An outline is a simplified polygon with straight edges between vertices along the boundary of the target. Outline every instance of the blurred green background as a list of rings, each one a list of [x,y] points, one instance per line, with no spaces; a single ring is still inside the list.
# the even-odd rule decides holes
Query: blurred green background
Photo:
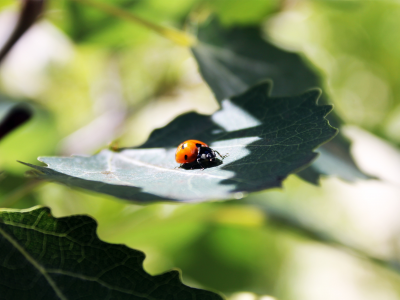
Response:
[[[187,48],[177,45],[147,29],[76,2],[75,1],[48,1],[44,18],[30,29],[14,47],[0,68],[0,94],[32,103],[34,110],[33,118],[3,139],[0,144],[0,207],[27,208],[39,204],[49,206],[55,215],[88,214],[97,219],[99,237],[108,242],[125,244],[146,253],[145,270],[153,275],[175,268],[181,269],[183,282],[192,286],[220,292],[231,300],[320,300],[339,299],[343,300],[400,299],[400,33],[400,3],[395,1],[217,0],[133,0],[103,1],[121,7],[155,23],[182,29],[192,20],[201,21],[209,17],[218,18],[225,27],[259,25],[267,38],[277,46],[301,54],[321,76],[324,92],[328,93],[337,113],[344,121],[343,133],[352,141],[352,154],[360,169],[376,179],[347,182],[335,177],[323,177],[320,186],[311,185],[292,174],[284,183],[284,188],[251,194],[240,200],[184,205],[163,204],[135,205],[103,195],[76,190],[54,183],[38,183],[23,175],[28,169],[15,160],[37,164],[37,156],[83,154],[90,155],[109,145],[134,146],[143,143],[153,129],[163,126],[180,114],[192,110],[208,115],[218,109],[218,104],[198,72],[196,62]],[[0,0],[0,47],[12,29],[19,7],[16,1]]]

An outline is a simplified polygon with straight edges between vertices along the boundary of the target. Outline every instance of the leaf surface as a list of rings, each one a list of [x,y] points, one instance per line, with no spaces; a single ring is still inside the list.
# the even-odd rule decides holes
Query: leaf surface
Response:
[[[258,27],[239,27],[226,29],[214,21],[203,26],[198,29],[198,37],[200,41],[192,50],[197,61],[202,75],[214,93],[219,102],[244,91],[261,80],[272,79],[275,84],[271,96],[285,96],[302,93],[307,90],[321,86],[319,78],[315,71],[308,66],[298,54],[289,52],[276,47],[263,38]],[[310,167],[298,173],[302,178],[314,183],[318,182],[321,174],[330,175],[337,175],[344,179],[352,181],[358,178],[369,178],[361,172],[355,164],[350,154],[350,143],[341,133],[334,139],[320,148],[321,155]],[[341,121],[337,115],[333,113],[327,118],[333,126],[340,127]],[[320,101],[322,104],[329,103],[323,94]]]
[[[82,215],[67,217],[58,219],[51,216],[49,208],[35,208],[24,211],[0,211],[0,279],[0,294],[2,299],[44,299],[48,300],[55,299],[143,299],[150,300],[163,299],[179,300],[183,299],[206,300],[222,300],[221,296],[207,291],[191,288],[182,284],[177,271],[172,271],[156,276],[149,275],[143,269],[142,264],[145,257],[143,253],[129,248],[123,245],[109,244],[102,241],[96,235],[97,224],[92,218]]]
[[[26,164],[41,172],[40,177],[130,200],[142,201],[163,200],[194,202],[239,197],[244,193],[280,186],[285,177],[310,163],[317,155],[313,149],[330,139],[336,134],[336,130],[329,125],[325,118],[332,106],[317,106],[316,102],[320,94],[320,90],[313,90],[295,97],[271,98],[268,94],[271,83],[265,82],[257,85],[240,95],[221,102],[222,108],[211,116],[189,113],[180,116],[165,127],[154,131],[144,145],[135,149],[124,149],[119,152],[105,150],[91,157],[43,157],[38,159],[47,164],[48,168]],[[188,139],[196,139],[204,142],[214,149],[229,156],[218,163],[209,165],[205,170],[176,168],[175,153],[177,145]]]

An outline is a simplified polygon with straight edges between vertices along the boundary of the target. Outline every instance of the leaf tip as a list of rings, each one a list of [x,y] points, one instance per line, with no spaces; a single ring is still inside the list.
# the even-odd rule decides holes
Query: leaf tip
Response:
[[[27,166],[31,166],[31,164],[27,163],[22,161],[16,160],[17,162]]]
[[[18,162],[29,167],[33,168],[33,171],[32,169],[25,172],[25,176],[28,177],[40,177],[40,175],[44,175],[44,171],[43,173],[40,168],[44,168],[42,167],[28,163],[17,160],[17,162]]]
[[[322,90],[319,88],[313,88],[308,90],[302,94],[300,95],[302,96],[309,100],[318,105],[318,102],[322,94]]]

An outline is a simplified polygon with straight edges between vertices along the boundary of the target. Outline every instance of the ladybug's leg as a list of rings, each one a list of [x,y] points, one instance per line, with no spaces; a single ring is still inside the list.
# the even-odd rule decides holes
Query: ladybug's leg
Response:
[[[200,162],[201,158],[201,146],[196,147],[198,148],[197,162],[200,166],[203,171],[204,169],[204,168],[201,164]]]
[[[228,153],[224,155],[222,155],[217,151],[214,149],[212,150],[217,153],[221,158],[222,159],[226,158],[226,157],[230,155]]]
[[[200,166],[202,171],[203,169],[204,171],[204,168],[201,164],[200,162],[201,158],[197,158],[197,162]]]

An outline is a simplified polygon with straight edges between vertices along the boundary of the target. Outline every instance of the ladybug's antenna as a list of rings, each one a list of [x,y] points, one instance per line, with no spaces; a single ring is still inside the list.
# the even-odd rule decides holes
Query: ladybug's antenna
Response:
[[[222,159],[223,159],[227,157],[228,155],[229,154],[221,155],[217,150],[213,149],[215,153],[216,152],[221,158]]]

